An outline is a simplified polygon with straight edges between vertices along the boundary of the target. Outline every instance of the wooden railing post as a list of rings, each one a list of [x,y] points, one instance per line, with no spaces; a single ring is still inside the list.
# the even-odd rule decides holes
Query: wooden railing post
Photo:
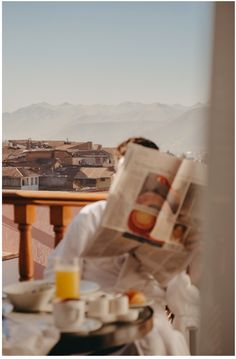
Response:
[[[55,238],[55,247],[63,237],[64,231],[66,227],[70,222],[72,217],[72,211],[70,207],[82,207],[93,202],[107,199],[108,194],[104,192],[99,193],[95,192],[89,193],[70,192],[38,191],[8,190],[3,190],[3,204],[9,205],[14,205],[15,221],[18,225],[20,233],[19,264],[20,281],[33,279],[34,273],[34,268],[31,235],[31,226],[35,219],[36,210],[35,206],[50,206],[50,223],[54,226]]]
[[[18,227],[20,232],[19,255],[19,267],[20,281],[29,280],[33,278],[34,272],[33,256],[32,247],[31,230],[31,226],[35,220],[36,214],[35,205],[30,205],[23,204],[21,205],[14,205],[14,222],[18,223]]]
[[[70,207],[64,206],[51,206],[50,209],[50,224],[54,226],[55,238],[54,248],[55,247],[56,247],[63,237],[66,226],[71,222],[72,216],[72,211]]]

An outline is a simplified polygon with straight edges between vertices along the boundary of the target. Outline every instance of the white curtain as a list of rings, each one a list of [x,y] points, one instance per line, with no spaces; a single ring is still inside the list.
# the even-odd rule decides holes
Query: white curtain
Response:
[[[208,138],[209,166],[209,184],[206,199],[206,249],[204,257],[204,270],[201,291],[202,304],[201,309],[201,326],[199,331],[197,355],[234,355],[234,2],[215,2],[215,14],[213,60],[211,86],[210,112]]]

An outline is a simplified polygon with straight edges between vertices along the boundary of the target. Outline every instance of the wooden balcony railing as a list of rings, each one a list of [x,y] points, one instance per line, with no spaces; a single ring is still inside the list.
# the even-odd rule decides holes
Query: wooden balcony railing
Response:
[[[19,272],[21,281],[33,279],[34,273],[34,269],[32,247],[31,228],[36,218],[36,206],[49,206],[50,210],[50,224],[53,225],[55,236],[54,248],[59,243],[62,238],[66,227],[70,222],[72,218],[72,212],[71,207],[82,207],[88,204],[97,201],[107,199],[107,193],[103,192],[83,193],[59,192],[45,191],[32,191],[10,190],[3,190],[3,204],[7,204],[14,205],[14,220],[18,225],[20,233],[19,256]]]

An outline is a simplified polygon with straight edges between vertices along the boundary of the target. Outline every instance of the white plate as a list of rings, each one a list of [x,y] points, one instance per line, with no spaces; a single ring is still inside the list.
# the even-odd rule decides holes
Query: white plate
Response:
[[[83,296],[93,293],[97,292],[100,288],[100,287],[97,283],[90,281],[85,280],[81,280],[80,283],[80,295]],[[52,312],[52,304],[50,301],[46,306],[41,308],[40,312]],[[10,303],[9,305],[11,305]]]
[[[81,300],[82,298],[82,297],[87,295],[93,293],[97,292],[100,288],[100,287],[97,283],[85,280],[81,280],[80,285],[80,290]],[[48,312],[48,313],[52,312],[52,303],[50,302],[44,307],[42,307],[40,311],[43,312]]]
[[[149,306],[153,304],[153,300],[151,299],[147,300],[144,304],[129,304],[129,307],[132,308],[143,308],[147,306]]]
[[[80,285],[80,294],[83,295],[84,295],[98,291],[100,288],[100,287],[97,283],[90,281],[85,280],[81,280]]]
[[[60,329],[59,330],[63,333],[70,333],[74,332],[82,334],[87,334],[101,328],[103,324],[100,320],[90,318],[86,318],[84,322],[79,326],[75,329],[68,328]]]
[[[132,322],[137,320],[139,316],[140,311],[137,309],[131,308],[133,309],[130,309],[128,313],[124,315],[118,315],[117,317],[118,321],[127,322]]]
[[[108,324],[118,322],[132,322],[137,320],[139,316],[139,310],[137,309],[129,309],[128,313],[121,315],[110,314],[103,316],[99,317],[98,319],[102,321],[104,324]]]

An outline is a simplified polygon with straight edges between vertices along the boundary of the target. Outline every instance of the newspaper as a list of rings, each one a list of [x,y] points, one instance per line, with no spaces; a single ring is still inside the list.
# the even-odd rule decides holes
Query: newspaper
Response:
[[[187,267],[191,260],[200,238],[203,226],[200,209],[201,199],[204,194],[206,179],[206,164],[187,159],[181,159],[169,154],[135,144],[129,144],[127,152],[110,188],[106,209],[103,216],[101,225],[96,236],[96,245],[86,255],[99,257],[116,256],[130,251],[142,264],[162,284],[168,282],[173,276]]]

